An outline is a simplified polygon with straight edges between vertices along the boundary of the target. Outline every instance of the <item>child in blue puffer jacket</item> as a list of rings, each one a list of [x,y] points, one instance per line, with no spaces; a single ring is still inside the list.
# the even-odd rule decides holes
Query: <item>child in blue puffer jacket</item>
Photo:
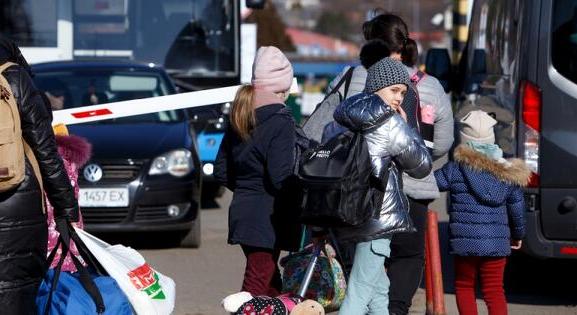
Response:
[[[507,306],[503,286],[503,276],[507,258],[511,253],[511,249],[519,249],[525,233],[524,220],[525,207],[522,187],[526,186],[529,181],[531,173],[522,160],[516,159],[507,160],[503,158],[503,152],[495,142],[493,127],[497,122],[484,111],[476,110],[467,114],[461,121],[461,144],[455,150],[453,160],[434,173],[440,190],[450,192],[451,204],[449,209],[450,219],[449,231],[450,249],[455,261],[455,286],[458,309],[461,315],[478,314],[475,298],[475,281],[478,273],[480,277],[482,292],[490,314],[507,314]]]

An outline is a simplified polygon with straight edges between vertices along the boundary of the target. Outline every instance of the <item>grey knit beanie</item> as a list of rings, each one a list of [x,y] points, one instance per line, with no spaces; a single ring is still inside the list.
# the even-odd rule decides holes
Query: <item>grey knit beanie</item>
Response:
[[[367,77],[364,92],[369,93],[373,93],[383,88],[397,84],[404,84],[408,87],[410,82],[407,70],[402,63],[389,57],[385,57],[370,67],[367,71]]]

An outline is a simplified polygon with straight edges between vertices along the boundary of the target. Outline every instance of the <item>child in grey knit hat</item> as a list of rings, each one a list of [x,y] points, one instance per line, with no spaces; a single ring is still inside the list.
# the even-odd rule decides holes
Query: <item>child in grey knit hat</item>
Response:
[[[333,116],[336,124],[345,129],[362,134],[366,142],[373,167],[373,175],[381,180],[384,189],[373,188],[377,198],[382,198],[382,202],[375,202],[374,207],[374,216],[357,226],[334,229],[334,234],[341,244],[353,244],[355,252],[345,298],[339,312],[339,315],[366,314],[369,309],[371,314],[388,314],[388,301],[389,281],[383,266],[386,258],[390,256],[390,243],[392,234],[413,232],[414,228],[409,215],[407,199],[402,190],[402,171],[419,180],[430,173],[432,166],[431,158],[423,141],[414,129],[406,123],[407,116],[400,106],[410,83],[408,73],[401,63],[387,57],[379,60],[367,69],[367,78],[364,92],[346,99],[337,106]]]
[[[377,94],[382,100],[396,111],[407,121],[407,116],[401,106],[403,100],[410,83],[410,79],[406,70],[402,63],[389,57],[385,57],[374,64],[367,69],[367,77],[364,92]]]
[[[362,94],[375,94],[381,98],[384,103],[391,107],[394,111],[398,112],[406,123],[407,117],[405,111],[400,107],[410,83],[408,74],[402,63],[389,57],[384,57],[367,68],[367,76],[365,88]],[[347,129],[334,121],[324,127],[322,139],[322,144]],[[361,60],[363,60],[363,55],[365,48],[361,52]]]

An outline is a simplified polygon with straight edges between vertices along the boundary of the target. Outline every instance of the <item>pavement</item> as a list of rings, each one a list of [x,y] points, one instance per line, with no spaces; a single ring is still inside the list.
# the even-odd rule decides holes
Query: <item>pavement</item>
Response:
[[[232,194],[228,192],[210,209],[203,210],[201,214],[202,224],[202,246],[198,249],[173,248],[174,242],[168,235],[156,234],[148,234],[121,240],[138,249],[152,266],[175,280],[177,287],[175,315],[226,315],[220,305],[221,299],[229,294],[237,292],[240,288],[244,266],[244,258],[239,247],[226,245],[227,229],[227,210]],[[509,304],[509,314],[535,315],[570,314],[577,315],[577,260],[543,261],[523,256],[514,256],[508,266],[505,285]],[[447,231],[446,215],[444,209],[438,212],[441,216],[440,231],[442,251],[446,314],[458,314],[454,295],[452,267],[452,261],[446,253]],[[422,287],[416,294],[410,314],[425,314],[425,295]],[[484,305],[479,298],[478,302],[480,314],[488,314]],[[430,208],[439,209],[443,207],[442,197],[440,202],[432,204]]]

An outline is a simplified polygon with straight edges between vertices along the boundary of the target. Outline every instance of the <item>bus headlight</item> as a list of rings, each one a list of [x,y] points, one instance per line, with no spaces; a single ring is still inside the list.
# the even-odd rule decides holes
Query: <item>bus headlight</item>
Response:
[[[179,149],[167,153],[155,158],[151,166],[149,171],[149,175],[156,175],[169,174],[176,177],[182,177],[187,175],[194,169],[193,165],[192,156],[189,150],[183,149]]]

